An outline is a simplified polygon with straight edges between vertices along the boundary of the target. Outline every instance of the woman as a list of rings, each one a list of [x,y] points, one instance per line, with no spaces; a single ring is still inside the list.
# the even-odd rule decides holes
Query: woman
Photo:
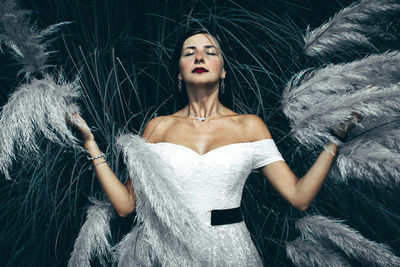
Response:
[[[230,74],[225,71],[222,49],[216,37],[203,29],[189,32],[178,45],[180,52],[178,82],[179,89],[183,90],[185,85],[188,101],[187,105],[172,115],[155,117],[147,125],[141,137],[146,140],[147,149],[159,156],[166,171],[173,173],[169,182],[177,189],[176,200],[185,199],[183,209],[190,209],[194,217],[190,219],[197,222],[202,231],[196,240],[191,239],[189,232],[187,238],[173,239],[185,244],[188,249],[184,254],[179,247],[170,251],[163,250],[174,237],[162,239],[155,245],[146,242],[151,236],[152,229],[144,228],[144,235],[136,234],[135,244],[137,248],[131,260],[137,265],[202,266],[262,266],[262,261],[252,241],[238,209],[245,180],[253,169],[261,168],[263,175],[288,202],[300,210],[306,210],[319,191],[327,175],[338,150],[338,145],[331,143],[327,145],[311,168],[302,178],[298,179],[285,162],[276,147],[267,127],[259,117],[251,114],[238,114],[222,104],[219,99],[224,90],[224,78]],[[83,127],[78,127],[82,134],[85,147],[88,151],[95,167],[96,174],[110,202],[120,216],[126,216],[134,211],[139,197],[135,190],[135,176],[123,185],[107,164],[102,153],[97,146],[92,133]],[[335,130],[336,134],[344,138],[354,124],[348,123]],[[77,113],[76,117],[86,128],[86,124]]]

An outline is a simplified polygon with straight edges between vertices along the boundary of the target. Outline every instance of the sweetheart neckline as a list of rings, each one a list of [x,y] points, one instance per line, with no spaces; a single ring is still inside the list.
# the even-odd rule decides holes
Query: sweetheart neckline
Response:
[[[268,138],[267,139],[263,139],[255,141],[245,142],[238,142],[225,145],[217,147],[206,152],[207,153],[202,154],[191,148],[184,145],[174,143],[170,142],[158,142],[154,143],[146,142],[147,144],[154,145],[158,145],[162,144],[173,145],[180,147],[181,147],[190,151],[191,151],[201,157],[205,156],[214,151],[224,148],[236,145],[251,144],[257,143],[263,141],[269,141],[274,139]]]

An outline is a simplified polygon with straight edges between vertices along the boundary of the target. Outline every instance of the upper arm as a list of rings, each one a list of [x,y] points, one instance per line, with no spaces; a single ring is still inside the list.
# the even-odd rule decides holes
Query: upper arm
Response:
[[[264,176],[280,195],[284,198],[289,202],[293,204],[294,197],[295,193],[295,187],[298,179],[286,162],[282,161],[276,161],[261,168],[261,172],[262,172]],[[249,115],[249,119],[247,119],[247,124],[253,140],[272,139],[272,137],[266,125],[263,120],[259,117],[255,115]]]
[[[160,133],[160,131],[158,130],[160,122],[166,117],[164,116],[160,116],[152,119],[148,122],[143,132],[142,137],[146,139],[147,141],[151,138],[159,138],[157,137]],[[136,194],[134,190],[132,178],[129,178],[125,184],[125,188],[126,187],[128,192],[129,200],[131,207],[131,211],[132,213],[136,206]]]
[[[148,140],[152,137],[159,135],[160,131],[156,130],[157,126],[158,126],[165,116],[160,116],[152,119],[148,122],[143,132],[142,137]],[[125,184],[126,189],[127,189],[130,207],[130,212],[133,212],[136,207],[136,195],[133,184],[132,178],[129,178]],[[126,214],[122,215],[126,217]]]
[[[131,205],[132,211],[132,213],[136,206],[136,196],[132,182],[132,180],[130,177],[127,182],[125,184],[126,187],[129,195],[129,200]]]
[[[150,120],[147,124],[143,132],[142,137],[146,139],[146,140],[150,140],[150,138],[157,140],[158,139],[161,132],[160,130],[161,122],[165,117],[166,116],[159,116]]]
[[[282,161],[277,161],[261,168],[261,171],[265,177],[278,193],[290,203],[293,205],[295,205],[296,184],[298,180],[297,176],[293,172],[286,162]]]

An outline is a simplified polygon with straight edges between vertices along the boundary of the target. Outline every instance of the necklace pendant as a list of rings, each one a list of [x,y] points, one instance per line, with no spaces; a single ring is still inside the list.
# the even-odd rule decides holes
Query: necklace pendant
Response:
[[[204,122],[206,118],[204,117],[203,117],[196,116],[195,118],[196,120],[202,122],[203,120]]]

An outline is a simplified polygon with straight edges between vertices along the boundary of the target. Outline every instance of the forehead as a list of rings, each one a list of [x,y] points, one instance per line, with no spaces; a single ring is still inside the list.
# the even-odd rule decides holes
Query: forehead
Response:
[[[219,45],[215,38],[210,35],[205,33],[200,33],[202,34],[198,34],[191,36],[184,41],[183,46],[183,50],[184,48],[193,46],[198,48],[206,46],[214,46],[218,48],[219,48]]]

